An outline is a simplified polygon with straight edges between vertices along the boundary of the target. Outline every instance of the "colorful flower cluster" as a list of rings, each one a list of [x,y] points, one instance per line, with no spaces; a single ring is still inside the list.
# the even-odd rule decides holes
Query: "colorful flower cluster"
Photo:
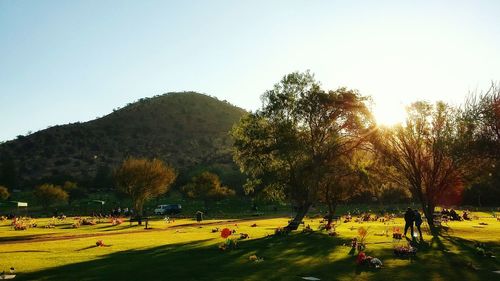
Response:
[[[396,246],[394,249],[394,254],[398,257],[403,258],[407,258],[413,256],[415,256],[417,252],[417,249],[408,244],[409,245],[403,246]]]

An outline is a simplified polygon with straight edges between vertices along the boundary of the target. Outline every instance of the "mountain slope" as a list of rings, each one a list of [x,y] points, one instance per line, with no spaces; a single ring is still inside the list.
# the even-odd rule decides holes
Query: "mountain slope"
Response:
[[[60,181],[68,178],[86,182],[104,170],[106,174],[115,166],[122,162],[127,156],[159,158],[172,165],[182,172],[199,165],[232,164],[230,152],[231,141],[228,134],[233,124],[239,120],[245,111],[226,102],[204,95],[192,92],[182,93],[170,93],[155,97],[142,99],[101,118],[84,123],[77,123],[52,127],[0,145],[0,161],[4,166],[2,170],[15,170],[17,182],[13,184],[19,186],[45,181]],[[14,169],[6,166],[14,165]]]

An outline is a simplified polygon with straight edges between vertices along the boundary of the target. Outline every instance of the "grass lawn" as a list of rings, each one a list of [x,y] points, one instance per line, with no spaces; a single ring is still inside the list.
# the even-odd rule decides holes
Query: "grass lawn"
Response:
[[[500,269],[500,259],[477,256],[473,241],[484,242],[496,255],[500,254],[500,223],[488,213],[475,213],[481,219],[464,222],[450,222],[448,231],[438,238],[423,235],[428,244],[420,244],[416,259],[399,259],[393,256],[392,249],[396,243],[392,238],[392,227],[403,227],[403,220],[399,218],[387,224],[380,222],[342,223],[337,227],[338,237],[332,237],[318,230],[320,219],[305,219],[305,225],[309,224],[316,232],[304,233],[300,230],[283,237],[272,236],[276,227],[286,225],[288,218],[254,218],[236,221],[218,220],[206,221],[198,225],[188,218],[169,223],[159,220],[150,223],[153,229],[145,230],[139,226],[129,226],[128,222],[113,227],[108,221],[92,226],[82,226],[77,229],[71,229],[72,219],[58,221],[55,228],[47,229],[42,227],[49,223],[49,219],[37,219],[38,227],[22,231],[14,231],[8,221],[0,222],[0,271],[15,267],[18,275],[15,280],[301,280],[299,276],[312,276],[325,280],[499,280],[500,275],[491,272]],[[357,235],[357,229],[362,226],[369,230],[366,253],[382,260],[384,267],[379,270],[356,267],[355,259],[350,253],[350,240]],[[235,237],[239,237],[239,233],[247,233],[251,239],[239,240],[237,249],[230,251],[220,251],[217,246],[223,241],[219,232],[211,233],[216,226],[220,229],[226,227],[237,230]],[[264,259],[260,262],[249,261],[249,256],[254,254]],[[106,247],[95,247],[96,241],[102,239]]]

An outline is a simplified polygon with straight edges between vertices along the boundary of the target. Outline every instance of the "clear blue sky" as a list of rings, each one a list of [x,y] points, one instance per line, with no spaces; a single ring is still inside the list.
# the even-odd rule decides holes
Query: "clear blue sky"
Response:
[[[224,99],[243,108],[254,110],[260,106],[259,96],[285,74],[293,71],[310,69],[327,89],[342,86],[359,89],[361,93],[372,96],[379,112],[394,110],[416,99],[437,100],[460,103],[469,90],[486,89],[490,81],[500,79],[500,1],[289,1],[102,1],[46,1],[0,0],[0,141],[58,124],[94,119],[137,99],[172,91],[194,90]]]

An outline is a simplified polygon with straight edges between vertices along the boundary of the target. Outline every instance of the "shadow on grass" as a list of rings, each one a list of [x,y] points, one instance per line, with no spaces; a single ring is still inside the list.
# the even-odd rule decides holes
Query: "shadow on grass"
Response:
[[[14,236],[0,237],[0,244],[4,243],[8,243],[20,241],[27,241],[34,240],[42,238],[52,237],[55,234],[51,233],[46,233],[48,234],[34,234],[18,236]]]
[[[84,281],[101,280],[261,280],[301,280],[299,276],[312,276],[325,280],[494,280],[496,276],[488,270],[475,270],[461,264],[464,257],[469,258],[470,254],[469,242],[457,240],[453,246],[464,250],[464,256],[440,250],[438,244],[451,243],[446,241],[435,241],[429,246],[421,245],[417,257],[410,260],[398,260],[393,255],[391,247],[368,246],[367,254],[381,259],[386,266],[378,271],[357,267],[352,256],[348,255],[350,249],[348,240],[317,233],[309,234],[296,233],[285,237],[272,237],[240,241],[236,250],[221,252],[211,239],[178,244],[171,244],[147,249],[122,251],[102,256],[98,259],[75,263],[31,273],[19,274],[17,280],[80,280]],[[254,254],[265,260],[257,263],[249,260],[249,256]]]
[[[43,252],[47,252],[47,253],[51,251],[43,250],[18,250],[16,251],[2,251],[2,253],[28,253]]]

